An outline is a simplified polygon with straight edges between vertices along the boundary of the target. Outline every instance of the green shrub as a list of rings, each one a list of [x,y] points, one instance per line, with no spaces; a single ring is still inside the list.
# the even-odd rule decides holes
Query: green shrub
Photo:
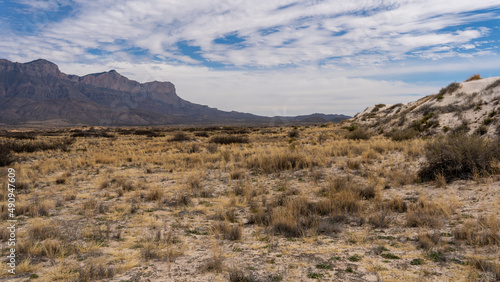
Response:
[[[346,130],[352,131],[356,130],[358,127],[355,125],[351,125],[345,129],[348,129]]]
[[[308,278],[315,279],[321,279],[324,275],[322,273],[318,273],[312,272],[313,273],[308,273],[307,276]]]
[[[242,271],[242,270],[235,268],[231,268],[233,269],[229,269],[229,281],[232,282],[248,282],[259,281],[251,274],[247,274]]]
[[[410,263],[412,265],[421,265],[423,264],[423,260],[419,258],[415,258],[417,259],[413,259]]]
[[[439,93],[438,92],[438,97],[443,95],[447,93],[451,93],[459,89],[462,86],[459,83],[453,82],[446,87],[441,89]]]
[[[400,257],[391,253],[385,253],[380,255],[382,256],[382,257],[386,259],[400,259]]]
[[[412,128],[407,128],[409,129],[399,130],[394,130],[388,133],[386,136],[390,138],[394,141],[399,141],[408,140],[412,139],[416,137],[418,133],[419,132]]]
[[[470,179],[476,173],[491,173],[493,169],[492,166],[494,160],[499,158],[499,151],[494,144],[494,142],[486,140],[479,136],[475,135],[454,134],[436,140],[430,143],[425,147],[426,163],[419,172],[419,176],[425,181],[435,179],[436,174],[442,174],[446,179],[449,182],[455,179]]]

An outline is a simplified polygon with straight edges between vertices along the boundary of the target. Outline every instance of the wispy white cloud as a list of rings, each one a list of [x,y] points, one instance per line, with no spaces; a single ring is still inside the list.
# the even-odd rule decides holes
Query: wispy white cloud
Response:
[[[99,48],[110,51],[130,46],[146,49],[152,54],[164,56],[194,64],[193,59],[183,55],[176,44],[181,40],[200,48],[200,57],[230,65],[268,67],[289,64],[315,63],[333,56],[357,56],[362,61],[373,61],[363,59],[365,51],[379,51],[380,60],[402,58],[416,49],[440,45],[467,43],[488,33],[484,29],[476,28],[442,31],[442,29],[481,20],[498,18],[498,13],[486,12],[479,14],[468,13],[500,6],[497,1],[488,0],[484,1],[384,1],[369,0],[359,1],[267,1],[263,0],[249,1],[232,0],[220,1],[168,1],[153,0],[147,1],[89,1],[77,0],[75,4],[79,10],[76,16],[48,25],[33,41],[50,42],[54,39],[78,46],[83,50],[79,53],[69,53],[74,56],[84,55],[86,49]],[[213,41],[235,32],[245,40],[243,49],[229,45],[218,44]],[[32,8],[47,9],[69,4],[67,0],[26,1]],[[266,35],[262,30],[275,27],[275,32]],[[279,9],[290,4],[289,8]]]

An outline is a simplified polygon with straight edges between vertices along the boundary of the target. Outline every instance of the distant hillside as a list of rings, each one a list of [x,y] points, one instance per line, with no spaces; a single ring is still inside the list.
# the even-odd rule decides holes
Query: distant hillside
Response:
[[[41,59],[26,63],[16,63],[0,58],[0,124],[49,125],[156,125],[183,124],[259,124],[280,123],[307,122],[308,118],[317,116],[289,117],[266,117],[232,111],[228,112],[189,102],[179,97],[173,84],[169,82],[155,82],[140,83],[136,81],[130,80],[113,70],[84,76],[68,75],[61,72],[57,65],[46,60]],[[338,122],[349,117],[341,115],[321,115],[317,122],[329,121]]]
[[[460,83],[453,83],[442,89],[436,94],[427,96],[416,101],[405,104],[396,104],[390,105],[380,104],[369,107],[349,120],[348,123],[365,126],[374,131],[387,133],[391,131],[412,130],[423,136],[442,133],[462,131],[463,132],[493,135],[500,134],[500,77],[490,77],[492,78],[476,79]]]

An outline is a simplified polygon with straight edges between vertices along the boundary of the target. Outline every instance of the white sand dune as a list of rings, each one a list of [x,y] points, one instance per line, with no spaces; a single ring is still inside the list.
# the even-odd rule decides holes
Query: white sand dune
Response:
[[[412,128],[419,131],[421,135],[432,135],[438,133],[452,132],[458,130],[462,130],[469,133],[475,132],[492,136],[500,134],[500,77],[492,77],[459,83],[453,83],[443,89],[437,94],[430,95],[410,103],[388,105],[380,104],[369,107],[348,121],[352,123],[366,126],[372,130],[381,131],[402,130]]]

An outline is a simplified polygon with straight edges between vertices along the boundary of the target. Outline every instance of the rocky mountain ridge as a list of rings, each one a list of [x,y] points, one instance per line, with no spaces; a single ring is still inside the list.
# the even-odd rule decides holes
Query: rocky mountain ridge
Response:
[[[266,117],[232,111],[228,112],[189,102],[179,97],[173,84],[169,82],[161,82],[157,81],[142,83],[128,79],[114,70],[82,76],[68,75],[61,72],[56,64],[43,59],[36,60],[28,63],[16,63],[0,58],[0,124],[17,124],[66,125],[158,125],[181,124],[255,124],[299,122],[307,122],[308,117],[318,122],[338,122],[350,117],[342,115],[329,115],[294,117]]]

